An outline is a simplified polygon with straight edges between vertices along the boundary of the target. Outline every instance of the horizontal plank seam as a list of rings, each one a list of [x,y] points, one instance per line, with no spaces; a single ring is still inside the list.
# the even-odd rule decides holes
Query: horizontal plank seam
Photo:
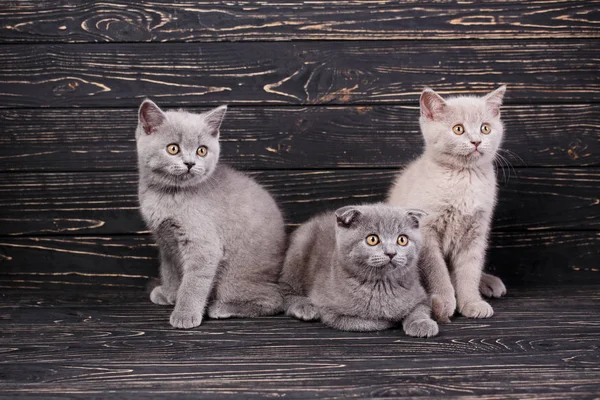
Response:
[[[319,107],[340,108],[370,107],[385,106],[413,106],[418,109],[418,98],[415,96],[414,100],[403,102],[396,101],[392,102],[385,101],[379,102],[366,102],[334,103],[328,104],[326,103],[308,104],[299,103],[295,104],[291,103],[285,104],[264,102],[266,103],[235,103],[227,105],[230,109],[237,108],[315,108]],[[0,111],[21,111],[44,110],[52,111],[55,110],[75,110],[79,111],[92,110],[136,110],[139,105],[114,107],[115,106],[89,106],[81,107],[77,106],[59,107],[54,106],[50,107],[40,106],[36,107],[26,106],[5,106],[0,103]],[[554,105],[575,106],[595,105],[600,104],[600,100],[589,99],[583,102],[568,102],[563,100],[526,102],[520,100],[512,102],[509,98],[504,104],[506,106],[550,106]],[[174,104],[164,103],[160,108],[169,109],[177,109],[208,108],[215,107],[222,104],[227,104],[227,102],[217,102],[210,104],[205,104],[196,106],[188,104]]]
[[[312,172],[317,171],[368,171],[372,170],[385,171],[395,171],[405,167],[407,165],[403,164],[395,167],[372,167],[362,166],[309,168],[305,167],[275,168],[271,169],[259,168],[245,168],[235,167],[236,170],[244,172],[262,172],[269,173],[273,172],[302,171],[308,171]],[[27,170],[0,170],[0,174],[29,174],[44,175],[67,174],[77,173],[86,174],[92,173],[100,175],[104,174],[108,175],[113,174],[123,174],[136,173],[135,169],[92,169],[76,170],[78,169],[61,170],[41,170],[29,169]],[[505,170],[548,169],[599,169],[600,165],[547,165],[537,166],[519,166],[501,167],[501,170]],[[501,176],[499,183],[504,184]]]
[[[537,34],[532,34],[528,36],[514,36],[515,32],[507,30],[504,37],[476,37],[485,33],[473,31],[462,35],[467,37],[444,37],[443,35],[436,38],[407,37],[405,38],[375,38],[343,39],[338,38],[332,39],[327,38],[325,33],[322,38],[308,39],[272,40],[261,39],[255,40],[250,39],[234,40],[227,39],[221,40],[177,40],[155,41],[63,41],[52,40],[50,41],[36,40],[26,40],[17,39],[10,41],[0,39],[0,46],[25,45],[103,45],[126,44],[158,44],[162,45],[175,44],[213,44],[215,45],[229,43],[306,43],[325,42],[329,43],[340,42],[346,43],[369,42],[406,42],[437,43],[444,41],[461,42],[471,41],[479,43],[487,41],[505,41],[509,40],[514,42],[523,41],[529,41],[574,42],[588,40],[592,41],[600,39],[600,33],[596,34],[592,33],[580,36],[565,37],[565,31],[557,32],[556,36]],[[581,31],[582,28],[572,28],[571,31]],[[584,28],[585,29],[592,31],[594,27]]]

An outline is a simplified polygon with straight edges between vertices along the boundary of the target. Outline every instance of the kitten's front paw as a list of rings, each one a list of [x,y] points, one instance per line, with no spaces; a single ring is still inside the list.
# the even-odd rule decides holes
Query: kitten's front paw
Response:
[[[164,291],[163,286],[157,286],[151,291],[150,298],[153,303],[159,305],[171,305],[175,304],[175,300],[176,296],[174,295],[170,295]]]
[[[431,296],[432,306],[432,314],[435,320],[442,323],[446,323],[450,322],[450,318],[454,315],[456,308],[456,300],[454,294],[455,293],[445,294],[446,295],[434,294]]]
[[[438,335],[439,329],[438,324],[434,321],[430,319],[420,319],[413,322],[406,326],[404,330],[408,336],[417,337],[430,337]]]
[[[480,282],[479,289],[482,294],[487,297],[494,298],[498,298],[504,296],[507,292],[506,288],[501,279],[495,276],[489,274],[483,273]]]
[[[312,304],[308,302],[302,302],[296,303],[291,305],[287,311],[285,315],[291,316],[298,319],[306,321],[313,321],[319,319],[319,314],[317,308]]]
[[[203,317],[202,313],[193,312],[185,311],[180,311],[174,310],[170,317],[170,322],[173,327],[180,329],[189,329],[200,325]]]
[[[476,301],[470,302],[460,308],[460,313],[464,316],[470,318],[488,318],[493,316],[494,312],[492,307],[488,303],[483,300]]]

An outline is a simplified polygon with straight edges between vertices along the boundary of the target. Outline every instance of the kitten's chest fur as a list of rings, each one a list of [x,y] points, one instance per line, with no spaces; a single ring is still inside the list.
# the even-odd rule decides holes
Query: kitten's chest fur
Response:
[[[438,233],[443,248],[445,253],[449,252],[455,246],[475,240],[480,235],[487,233],[496,200],[496,180],[493,170],[488,171],[482,170],[468,170],[457,172],[447,172],[437,183],[440,189],[437,201],[432,202],[431,214],[426,220],[427,225]]]
[[[373,319],[398,320],[403,318],[418,302],[422,301],[425,295],[417,281],[418,277],[411,273],[397,274],[366,282],[359,278],[348,276],[335,267],[328,283],[319,292],[326,296],[316,301],[322,305],[338,309],[341,314],[352,315],[360,315]]]
[[[143,217],[151,230],[155,231],[164,220],[175,220],[183,226],[194,220],[198,209],[206,209],[206,207],[202,207],[202,203],[206,202],[206,199],[194,194],[183,193],[165,194],[151,190],[140,188],[140,210]]]

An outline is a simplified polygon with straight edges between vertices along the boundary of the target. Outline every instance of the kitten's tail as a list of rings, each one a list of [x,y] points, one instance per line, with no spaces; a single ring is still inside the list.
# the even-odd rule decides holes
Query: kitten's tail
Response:
[[[160,286],[161,283],[159,278],[153,277],[155,278],[150,278],[146,285],[146,290],[149,295],[155,287]]]

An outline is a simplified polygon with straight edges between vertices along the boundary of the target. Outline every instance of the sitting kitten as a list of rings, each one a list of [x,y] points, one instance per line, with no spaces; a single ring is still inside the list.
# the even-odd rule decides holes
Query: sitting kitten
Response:
[[[151,100],[145,100],[140,107],[136,135],[139,166],[139,198],[143,217],[154,234],[159,247],[161,284],[152,290],[150,297],[155,304],[176,304],[169,320],[175,328],[191,328],[201,324],[207,303],[209,318],[220,318],[268,315],[282,312],[282,299],[277,282],[285,251],[284,221],[277,205],[269,193],[252,179],[218,162],[220,152],[219,129],[226,110],[226,105],[202,114],[173,111],[163,112]]]
[[[350,331],[367,331],[387,329],[402,322],[405,334],[424,338],[438,334],[438,326],[430,317],[429,299],[419,281],[417,262],[421,239],[418,227],[422,212],[418,210],[404,210],[382,204],[361,206],[351,206],[340,208],[334,214],[324,214],[313,218],[298,228],[291,239],[280,281],[284,295],[284,307],[287,314],[302,320],[319,320],[334,328]]]
[[[480,297],[480,291],[491,297],[500,297],[506,293],[506,288],[500,279],[482,272],[492,216],[497,194],[496,179],[493,163],[503,137],[503,127],[500,117],[500,108],[506,87],[502,86],[484,97],[457,97],[444,100],[432,90],[426,88],[420,97],[421,115],[420,122],[426,145],[424,154],[409,165],[397,178],[389,194],[388,203],[397,206],[422,208],[427,214],[422,223],[423,246],[419,263],[425,285],[432,296],[435,317],[444,322],[454,314],[457,304],[460,314],[473,318],[487,318],[493,315],[493,308]]]

